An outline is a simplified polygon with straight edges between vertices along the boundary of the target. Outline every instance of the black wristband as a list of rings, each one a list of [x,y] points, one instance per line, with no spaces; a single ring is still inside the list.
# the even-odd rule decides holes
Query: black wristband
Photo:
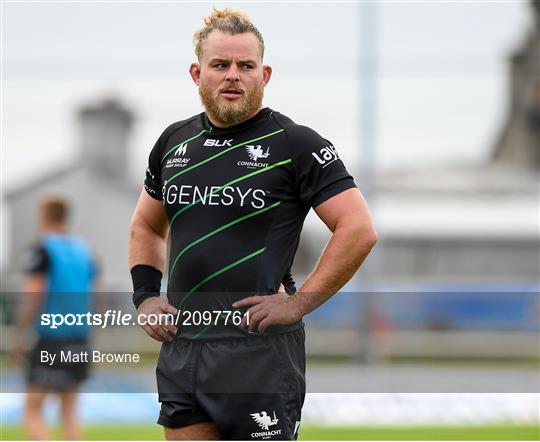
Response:
[[[133,294],[133,302],[137,310],[142,302],[151,297],[159,297],[160,295],[162,272],[153,267],[146,265],[136,265],[131,269],[131,273],[133,284],[134,293]]]

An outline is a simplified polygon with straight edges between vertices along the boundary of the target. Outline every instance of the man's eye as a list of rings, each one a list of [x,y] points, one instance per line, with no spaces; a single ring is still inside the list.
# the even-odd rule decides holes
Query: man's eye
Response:
[[[221,63],[220,64],[216,64],[214,67],[218,69],[224,69],[226,67],[225,64]]]
[[[253,67],[250,65],[244,65],[241,67],[245,70],[251,70]]]

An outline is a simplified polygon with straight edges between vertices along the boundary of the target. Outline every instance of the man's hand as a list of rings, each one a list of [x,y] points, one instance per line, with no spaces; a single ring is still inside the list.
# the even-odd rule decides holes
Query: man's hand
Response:
[[[300,320],[302,316],[297,302],[294,297],[281,292],[273,295],[254,296],[243,299],[232,304],[233,308],[249,307],[246,313],[243,317],[241,325],[242,328],[248,328],[250,332],[258,329],[259,333],[264,333],[269,326],[276,325],[288,325],[293,324]],[[247,322],[249,316],[249,326]]]
[[[138,309],[139,316],[144,314],[144,322],[147,322],[149,317],[154,316],[160,319],[156,320],[157,321],[152,320],[151,323],[158,322],[154,326],[147,323],[141,324],[141,326],[146,333],[155,340],[163,342],[172,342],[178,330],[177,327],[172,323],[175,317],[170,315],[177,315],[178,311],[175,307],[168,303],[167,297],[155,297],[149,298],[142,302]],[[165,320],[165,314],[169,314],[170,320]]]

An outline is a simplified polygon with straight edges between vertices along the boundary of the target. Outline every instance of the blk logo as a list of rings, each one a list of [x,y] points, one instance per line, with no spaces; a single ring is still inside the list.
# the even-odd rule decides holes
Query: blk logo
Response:
[[[318,163],[322,165],[322,169],[333,162],[339,159],[338,153],[334,146],[330,145],[320,149],[319,153],[312,152],[312,155]]]
[[[206,139],[204,143],[204,146],[217,147],[223,147],[227,146],[231,147],[233,139],[227,140]]]

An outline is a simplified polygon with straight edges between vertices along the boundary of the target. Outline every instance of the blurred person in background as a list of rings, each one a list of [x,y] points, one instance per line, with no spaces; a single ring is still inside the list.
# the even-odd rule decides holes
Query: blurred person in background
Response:
[[[354,274],[375,244],[376,236],[366,204],[333,145],[311,129],[297,124],[282,114],[262,105],[263,92],[272,74],[271,66],[263,65],[264,39],[245,14],[239,11],[214,9],[194,38],[198,62],[191,65],[189,70],[206,112],[168,126],[150,153],[146,179],[130,227],[129,262],[134,288],[133,301],[140,315],[175,314],[189,306],[196,312],[233,310],[249,313],[250,320],[224,328],[191,326],[186,323],[143,325],[146,334],[163,343],[156,370],[161,411],[158,421],[169,440],[250,439],[293,439],[297,438],[305,392],[305,335],[301,318],[335,294]],[[333,233],[316,267],[297,292],[291,272],[303,222],[311,207]],[[169,231],[170,249],[167,297],[159,297]],[[216,295],[209,306],[204,295]]]
[[[92,310],[92,293],[97,273],[96,263],[89,248],[82,239],[69,233],[67,224],[70,208],[68,202],[62,196],[46,196],[39,205],[38,222],[40,240],[28,252],[25,264],[26,280],[23,287],[23,303],[18,322],[15,327],[12,345],[12,357],[21,363],[29,332],[33,327],[37,335],[37,342],[28,354],[27,379],[27,389],[24,410],[24,426],[29,438],[37,440],[50,439],[50,433],[45,422],[43,406],[47,395],[53,393],[59,396],[63,436],[68,440],[80,439],[81,435],[76,412],[76,403],[80,384],[88,375],[88,362],[60,362],[61,351],[77,354],[88,351],[88,325],[61,325],[54,329],[40,322],[41,314],[84,314]],[[42,361],[42,352],[56,356],[54,361]]]

